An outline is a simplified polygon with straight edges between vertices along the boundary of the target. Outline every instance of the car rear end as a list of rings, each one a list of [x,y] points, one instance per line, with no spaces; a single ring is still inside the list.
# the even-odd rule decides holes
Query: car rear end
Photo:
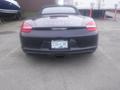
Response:
[[[98,41],[98,31],[97,31],[95,22],[93,20],[91,21],[87,21],[86,26],[78,26],[60,27],[32,27],[32,25],[30,23],[24,22],[21,28],[21,30],[20,35],[22,48],[25,53],[42,54],[54,54],[52,55],[59,54],[77,54],[81,53],[94,52],[96,50]]]

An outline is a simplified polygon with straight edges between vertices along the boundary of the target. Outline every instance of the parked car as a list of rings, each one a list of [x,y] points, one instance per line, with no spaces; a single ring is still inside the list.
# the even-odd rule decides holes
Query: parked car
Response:
[[[21,27],[20,36],[22,49],[25,53],[30,54],[54,54],[52,55],[61,54],[72,54],[89,53],[87,52],[92,53],[96,50],[98,41],[98,32],[97,30],[95,21],[90,17],[88,17],[80,15],[79,10],[72,6],[67,6],[63,5],[65,6],[49,6],[44,8],[40,11],[39,16],[35,17],[32,19],[28,19],[24,21]]]
[[[19,19],[21,16],[21,8],[17,1],[13,0],[0,0],[0,18],[3,20],[12,19],[10,18]]]

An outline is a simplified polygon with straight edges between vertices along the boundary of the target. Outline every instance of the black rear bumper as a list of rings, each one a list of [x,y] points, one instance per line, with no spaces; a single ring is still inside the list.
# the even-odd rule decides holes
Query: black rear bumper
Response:
[[[92,47],[80,48],[73,48],[65,50],[57,50],[43,49],[37,49],[27,48],[23,48],[23,50],[25,53],[36,54],[41,54],[54,55],[63,55],[72,54],[76,54],[87,53],[91,52],[91,53],[95,51],[97,47],[98,46],[90,46]]]
[[[56,31],[50,30],[32,30],[32,32],[30,33],[20,33],[21,42],[23,51],[27,53],[42,54],[76,54],[88,52],[94,52],[96,50],[98,42],[98,33],[97,31],[91,32],[90,32],[85,29],[82,29],[78,30],[54,30]],[[68,49],[54,49],[56,50],[51,49],[51,41],[53,40],[67,40],[68,42]]]
[[[34,37],[21,37],[22,48],[25,53],[41,54],[77,54],[90,52],[94,52],[96,50],[98,42],[98,34],[93,34],[95,35],[82,36],[78,37],[60,38],[42,38],[38,37],[40,38],[36,37],[38,38]],[[69,48],[67,49],[57,49],[55,50],[51,49],[51,40],[68,40],[69,44]]]

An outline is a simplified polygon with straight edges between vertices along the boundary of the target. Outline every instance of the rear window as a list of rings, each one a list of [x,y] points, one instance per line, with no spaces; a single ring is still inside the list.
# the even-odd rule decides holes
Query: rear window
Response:
[[[77,12],[75,11],[77,10],[71,7],[47,7],[49,8],[45,8],[42,10],[42,14],[76,14]]]

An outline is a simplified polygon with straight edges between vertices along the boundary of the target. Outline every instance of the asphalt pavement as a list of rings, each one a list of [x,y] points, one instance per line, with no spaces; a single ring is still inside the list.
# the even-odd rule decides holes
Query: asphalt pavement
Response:
[[[29,56],[23,53],[20,47],[19,32],[22,21],[8,22],[10,23],[2,24],[0,26],[0,90],[120,90],[120,23],[119,21],[115,21],[111,20],[96,20],[98,29],[99,31],[99,46],[97,50],[94,54],[89,54],[75,55],[67,56],[63,58],[59,58],[47,56],[39,56],[37,55],[33,56]]]

